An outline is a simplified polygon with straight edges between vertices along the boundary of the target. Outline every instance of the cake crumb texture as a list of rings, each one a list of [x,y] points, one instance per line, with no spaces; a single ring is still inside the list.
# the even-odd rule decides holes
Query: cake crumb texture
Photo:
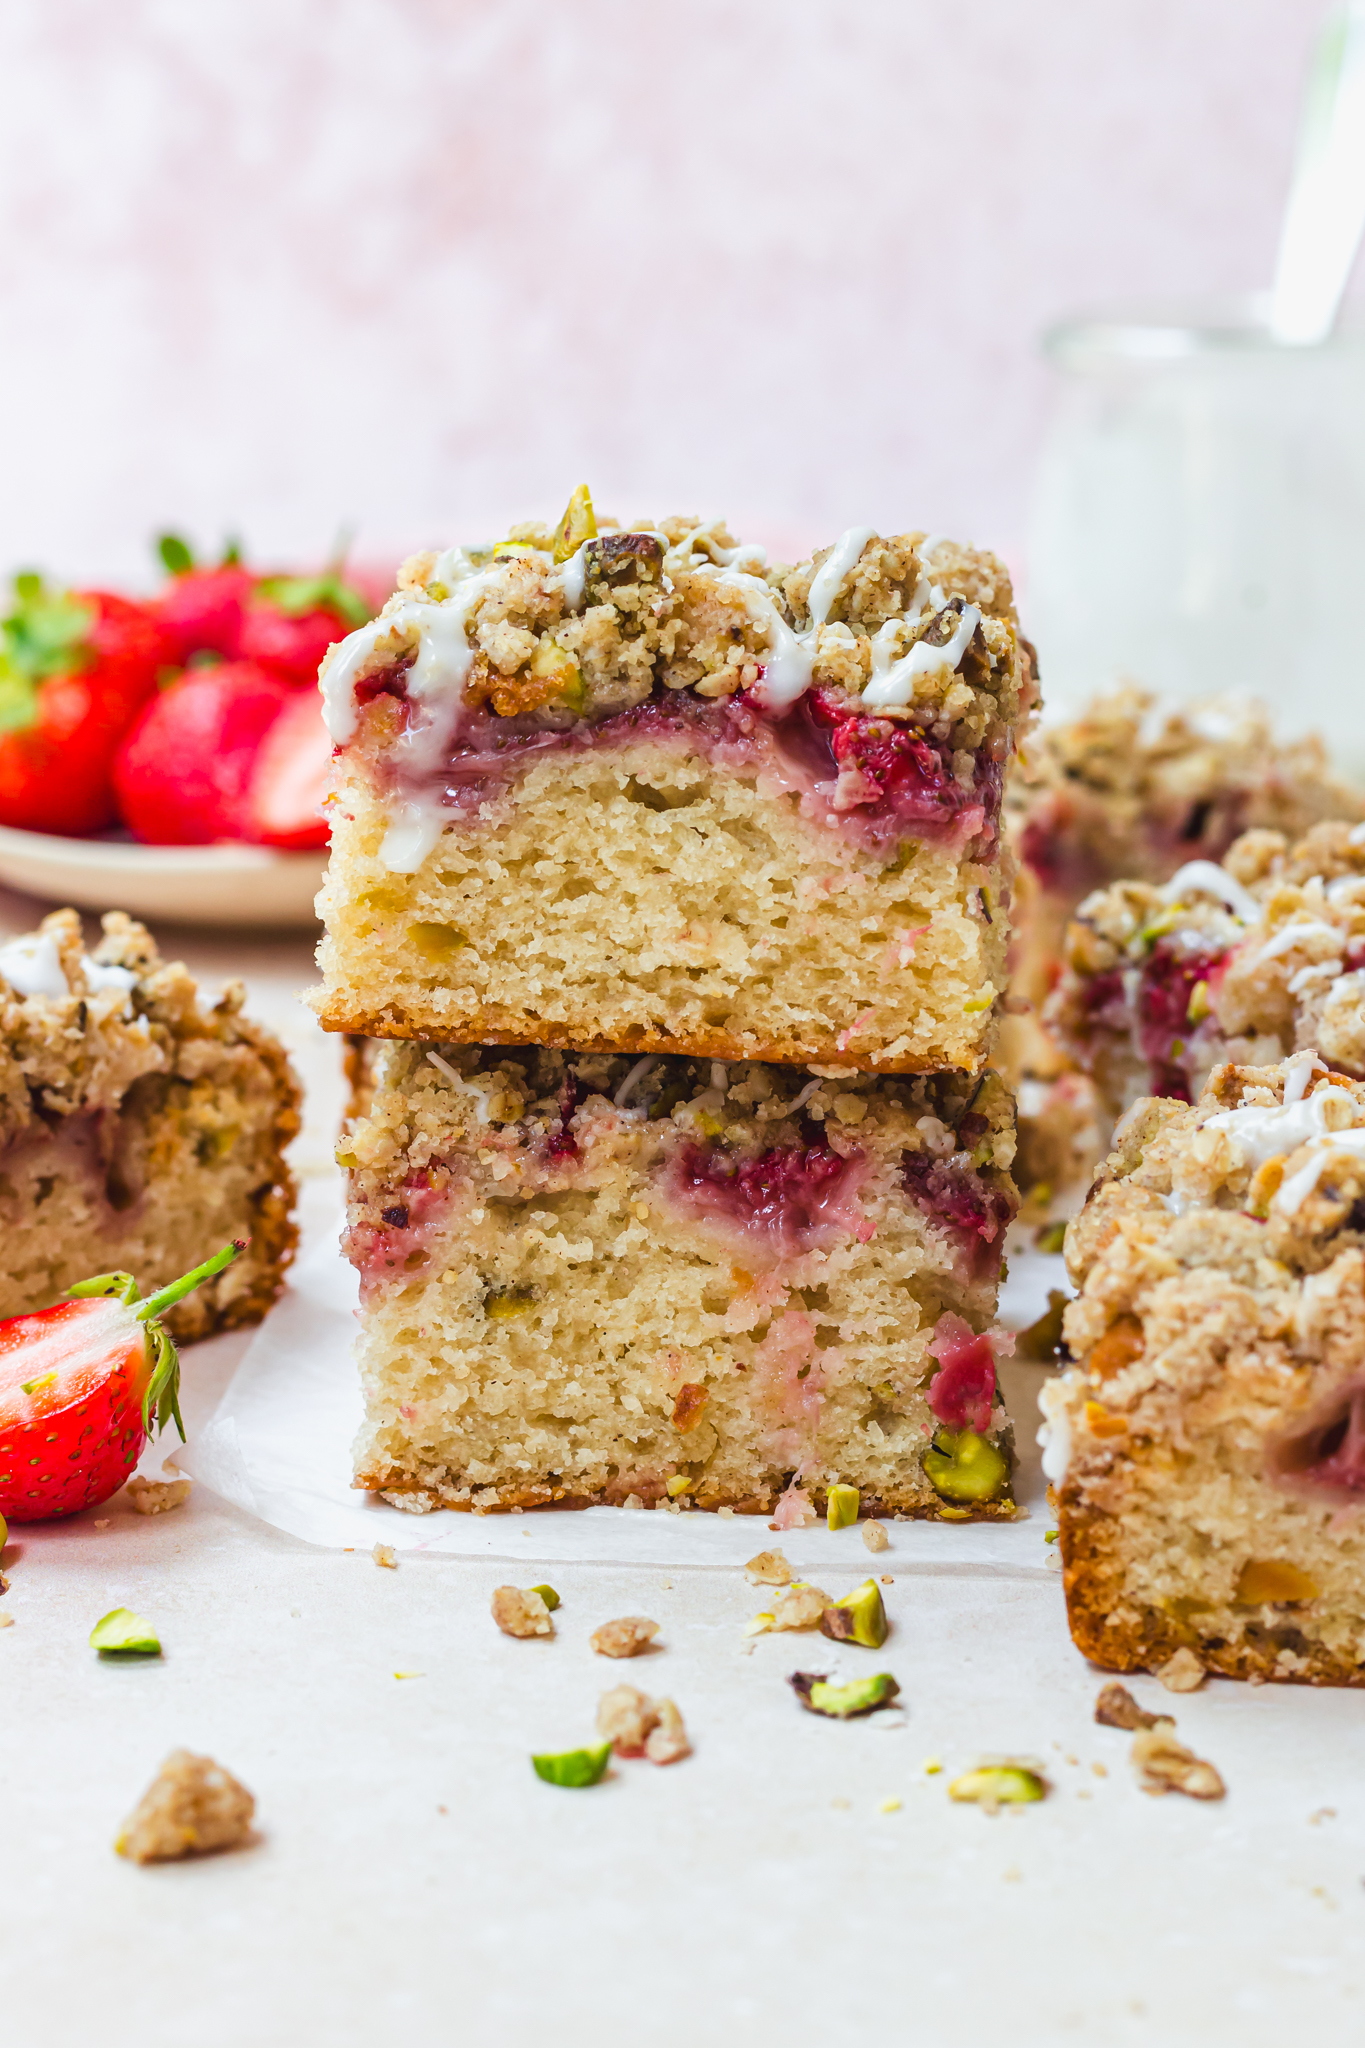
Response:
[[[178,1748],[167,1757],[159,1772],[126,1823],[115,1844],[117,1852],[138,1864],[183,1859],[238,1847],[251,1840],[255,1797],[228,1771],[208,1757]]]
[[[163,962],[146,930],[118,911],[103,917],[103,938],[88,955],[75,911],[50,913],[35,933],[0,948],[0,1224],[5,1250],[0,1266],[0,1317],[51,1304],[79,1281],[111,1269],[132,1272],[145,1296],[187,1271],[230,1238],[250,1239],[247,1250],[225,1271],[168,1311],[165,1322],[181,1342],[259,1320],[279,1292],[297,1237],[292,1215],[296,1192],[283,1149],[299,1130],[299,1093],[283,1049],[274,1035],[241,1014],[246,991],[235,982],[210,1006],[183,965]]]

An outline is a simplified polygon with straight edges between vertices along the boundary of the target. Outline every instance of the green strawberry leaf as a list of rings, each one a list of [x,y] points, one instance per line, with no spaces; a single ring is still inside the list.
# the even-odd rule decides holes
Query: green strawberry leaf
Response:
[[[303,577],[282,576],[264,579],[257,587],[258,595],[273,604],[287,616],[297,617],[318,609],[331,610],[353,628],[365,624],[372,615],[371,607],[360,592],[345,582],[337,572],[331,571],[319,576]]]
[[[32,724],[38,716],[37,686],[50,675],[71,672],[87,665],[93,655],[87,641],[94,620],[92,611],[65,592],[49,590],[38,573],[24,570],[15,576],[13,608],[0,624],[0,730],[18,730]]]
[[[168,532],[159,536],[156,543],[156,551],[167,572],[173,576],[182,575],[194,569],[195,559],[192,548],[182,536]]]
[[[233,535],[225,536],[222,552],[218,567],[223,568],[240,567],[243,561],[243,545],[239,537]]]

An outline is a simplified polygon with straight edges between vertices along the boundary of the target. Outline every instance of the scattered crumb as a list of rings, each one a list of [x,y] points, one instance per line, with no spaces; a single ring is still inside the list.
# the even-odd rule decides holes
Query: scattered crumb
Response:
[[[1097,1723],[1129,1731],[1155,1726],[1157,1718],[1141,1708],[1125,1687],[1117,1683],[1110,1683],[1103,1688],[1097,1698],[1093,1717]]]
[[[1329,1807],[1322,1807],[1309,1816],[1310,1824],[1317,1824],[1324,1820],[1336,1818],[1337,1810]]]
[[[255,1803],[253,1795],[214,1760],[180,1749],[172,1752],[115,1841],[116,1852],[139,1864],[195,1856],[239,1846],[250,1839]]]
[[[880,1802],[879,1811],[885,1813],[901,1810],[903,1803],[899,1797],[890,1797]]]
[[[1189,1648],[1181,1647],[1167,1661],[1156,1669],[1154,1674],[1167,1690],[1178,1693],[1192,1692],[1201,1686],[1206,1676],[1205,1669],[1196,1655]]]
[[[746,1626],[746,1633],[753,1634],[774,1631],[798,1631],[817,1628],[826,1609],[832,1604],[826,1593],[804,1582],[796,1582],[779,1588],[770,1609],[755,1616]]]
[[[889,1548],[889,1538],[884,1527],[878,1521],[864,1521],[862,1528],[862,1539],[865,1546],[870,1552],[881,1552]]]
[[[652,1649],[660,1624],[643,1616],[628,1616],[603,1624],[590,1637],[591,1646],[598,1654],[614,1658],[625,1658],[637,1656]]]
[[[846,1811],[850,1809],[850,1800],[840,1797],[833,1797],[830,1802],[832,1809]],[[1362,1879],[1362,1883],[1365,1884],[1365,1879]]]
[[[448,1808],[444,1805],[438,1805],[437,1812],[443,1816],[448,1815]]]
[[[0,1628],[8,1628],[14,1626],[14,1616],[7,1614],[0,1614]]]
[[[680,1712],[670,1698],[654,1700],[633,1687],[622,1685],[600,1696],[597,1718],[598,1733],[612,1743],[618,1757],[643,1757],[662,1766],[690,1755],[691,1749]]]
[[[168,1512],[182,1505],[190,1495],[193,1482],[188,1477],[168,1482],[150,1481],[135,1475],[127,1483],[127,1493],[130,1504],[136,1512],[142,1515],[153,1515]]]
[[[925,1774],[930,1775],[941,1773],[943,1767],[941,1759],[937,1757],[930,1757],[925,1760],[922,1767]]]
[[[1108,1769],[1103,1763],[1096,1761],[1091,1764],[1092,1773],[1099,1778],[1106,1778],[1108,1775]]]
[[[353,1554],[354,1552],[355,1546],[343,1546],[343,1554]]]
[[[395,1551],[392,1546],[381,1543],[376,1543],[373,1548],[372,1554],[374,1562],[378,1566],[390,1569],[396,1569],[397,1562]]]
[[[894,1584],[894,1578],[890,1575],[881,1575],[880,1583],[884,1585],[890,1585]]]
[[[621,1506],[627,1510],[639,1510],[643,1508],[643,1501],[641,1496],[633,1492],[626,1496]]]
[[[1022,1873],[1018,1867],[1011,1865],[1002,1873],[1003,1880],[1015,1882],[1022,1881]]]
[[[768,1584],[782,1586],[791,1584],[793,1576],[792,1569],[788,1561],[780,1550],[768,1550],[759,1553],[745,1565],[746,1578],[750,1584]]]
[[[1078,1790],[1076,1797],[1080,1799],[1089,1799],[1093,1796],[1092,1792],[1089,1788],[1083,1787]]]
[[[729,1519],[734,1518],[735,1512],[734,1507],[722,1506],[717,1511],[718,1518]]]
[[[93,1527],[98,1530],[104,1530],[111,1526],[111,1522],[110,1518],[96,1518],[93,1523]]]
[[[742,1643],[739,1647],[740,1654],[747,1656],[752,1656],[755,1647],[754,1642],[751,1640]]]
[[[1070,1766],[1077,1766],[1079,1762],[1078,1756],[1069,1753],[1064,1756],[1064,1761]]]
[[[426,1675],[423,1671],[400,1670],[393,1673],[394,1680],[408,1680],[421,1678]]]
[[[1225,1796],[1225,1787],[1220,1775],[1212,1765],[1198,1758],[1175,1739],[1175,1722],[1159,1718],[1151,1728],[1140,1729],[1134,1736],[1129,1758],[1137,1770],[1141,1789],[1153,1794],[1177,1791],[1198,1799],[1216,1799]]]
[[[661,1590],[672,1590],[672,1581],[661,1582]]]
[[[520,1638],[553,1635],[554,1628],[549,1609],[541,1595],[534,1591],[523,1592],[511,1585],[496,1588],[491,1601],[491,1615],[503,1633]]]

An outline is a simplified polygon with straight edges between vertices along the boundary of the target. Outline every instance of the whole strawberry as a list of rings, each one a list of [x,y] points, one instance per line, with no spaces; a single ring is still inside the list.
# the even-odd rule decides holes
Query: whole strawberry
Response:
[[[115,820],[111,765],[117,748],[155,687],[168,659],[164,636],[151,608],[101,591],[67,592],[52,589],[34,572],[15,577],[13,605],[0,627],[0,825],[73,836],[95,833]]]
[[[161,1313],[232,1262],[246,1244],[236,1240],[191,1272],[141,1302],[133,1276],[123,1273],[98,1276],[72,1289],[68,1298],[44,1310],[0,1321],[0,1515],[15,1521],[43,1520],[74,1513],[107,1500],[131,1476],[149,1435],[172,1419],[184,1438],[178,1400],[179,1362],[175,1346],[158,1319]]]
[[[209,657],[232,661],[239,657],[246,608],[257,580],[254,574],[242,565],[237,547],[229,544],[219,565],[211,568],[199,568],[189,546],[180,536],[169,534],[161,536],[156,548],[172,579],[155,605],[169,651],[168,660],[180,668],[199,658]]]
[[[373,609],[364,596],[334,569],[315,577],[278,576],[262,579],[256,586],[244,615],[239,651],[294,688],[315,686],[320,665],[330,646],[369,620]]]

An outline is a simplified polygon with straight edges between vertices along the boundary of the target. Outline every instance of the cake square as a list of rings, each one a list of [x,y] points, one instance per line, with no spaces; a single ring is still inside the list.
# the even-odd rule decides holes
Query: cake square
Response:
[[[1269,1065],[1307,1047],[1318,1050],[1329,1067],[1359,1076],[1365,1073],[1365,826],[1324,822],[1291,847],[1281,834],[1255,830],[1238,839],[1221,865],[1205,861],[1186,864],[1163,888],[1129,881],[1087,898],[1067,932],[1065,969],[1044,1014],[1058,1042],[1091,1078],[1111,1119],[1147,1094],[1191,1102],[1219,1064]]]
[[[677,519],[632,531],[597,530],[585,495],[559,531],[520,526],[505,544],[415,557],[381,616],[332,650],[321,675],[338,764],[317,1011],[327,1028],[379,1036],[925,1071],[982,1069],[1001,995],[1011,870],[998,830],[1005,766],[1035,693],[1002,563],[938,538],[855,529],[795,568],[767,567],[762,549],[736,544],[722,524]]]
[[[295,1246],[294,1187],[282,1150],[299,1129],[298,1092],[280,1042],[240,1013],[245,991],[235,982],[209,1007],[183,965],[164,963],[146,930],[118,911],[104,916],[102,940],[87,954],[77,913],[62,909],[45,918],[37,931],[0,944],[0,1317],[48,1306],[78,1282],[107,1271],[131,1271],[145,1296],[178,1277],[232,1238],[250,1238],[249,1247],[227,1270],[168,1311],[164,1319],[177,1339],[189,1340],[259,1320],[278,1293]]]
[[[356,1446],[356,1482],[405,1507],[487,1510],[599,1502],[805,1513],[837,1480],[860,1488],[864,1510],[953,1517],[1010,1515],[1011,1431],[998,1396],[989,1338],[1006,1227],[1011,1215],[1012,1103],[998,1078],[838,1076],[768,1065],[415,1043],[385,1045],[340,1152],[351,1182],[345,1247],[362,1280],[359,1349],[366,1418]]]
[[[1354,1685],[1365,1683],[1365,1084],[1334,1075],[1309,1050],[1271,1066],[1220,1065],[1194,1105],[1148,1098],[1125,1117],[1101,1180],[1067,1234],[1067,1262],[1080,1294],[1066,1309],[1063,1334],[1073,1363],[1042,1391],[1044,1468],[1054,1487],[1070,1626],[1079,1649],[1107,1670],[1155,1669],[1182,1648],[1226,1676]]]

